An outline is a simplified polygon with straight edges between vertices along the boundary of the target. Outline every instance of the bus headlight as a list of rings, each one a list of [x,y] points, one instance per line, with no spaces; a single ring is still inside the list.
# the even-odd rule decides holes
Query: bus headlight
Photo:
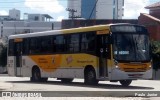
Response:
[[[119,66],[118,65],[115,66],[118,70]]]

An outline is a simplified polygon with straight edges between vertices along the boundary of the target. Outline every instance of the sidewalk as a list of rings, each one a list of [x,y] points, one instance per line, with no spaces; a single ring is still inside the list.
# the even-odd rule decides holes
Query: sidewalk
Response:
[[[4,81],[6,77],[9,77],[8,74],[0,74],[0,91],[4,91],[11,88],[12,86],[13,88],[13,84],[11,83],[6,82]]]
[[[0,74],[0,77],[9,77],[8,74]]]
[[[7,72],[7,68],[5,67],[0,66],[0,74]]]

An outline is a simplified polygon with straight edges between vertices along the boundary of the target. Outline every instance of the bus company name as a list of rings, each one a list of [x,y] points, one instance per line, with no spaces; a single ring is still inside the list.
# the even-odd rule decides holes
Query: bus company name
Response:
[[[69,56],[66,58],[67,64],[69,64],[73,61],[73,57],[71,56]]]
[[[48,63],[47,59],[41,58],[39,58],[38,61],[40,63]]]

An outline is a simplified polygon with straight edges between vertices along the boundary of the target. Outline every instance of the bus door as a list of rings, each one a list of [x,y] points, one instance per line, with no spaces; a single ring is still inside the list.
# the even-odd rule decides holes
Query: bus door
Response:
[[[108,35],[104,34],[106,35],[96,35],[98,36],[97,39],[97,48],[98,46],[97,50],[99,51],[97,51],[99,58],[99,69],[98,67],[99,71],[99,77],[105,77],[103,78],[108,77],[108,72],[107,59],[109,55],[108,50],[110,49],[108,48],[109,46],[106,41],[107,41],[108,37]]]
[[[15,51],[14,49],[15,53],[15,75],[17,76],[21,76],[21,71],[22,63],[21,65],[22,61],[22,42],[15,42]]]

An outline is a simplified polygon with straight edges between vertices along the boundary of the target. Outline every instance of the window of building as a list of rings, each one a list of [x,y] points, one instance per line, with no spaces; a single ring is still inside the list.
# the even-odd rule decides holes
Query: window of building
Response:
[[[38,21],[39,19],[39,17],[37,16],[35,16],[35,21]]]

